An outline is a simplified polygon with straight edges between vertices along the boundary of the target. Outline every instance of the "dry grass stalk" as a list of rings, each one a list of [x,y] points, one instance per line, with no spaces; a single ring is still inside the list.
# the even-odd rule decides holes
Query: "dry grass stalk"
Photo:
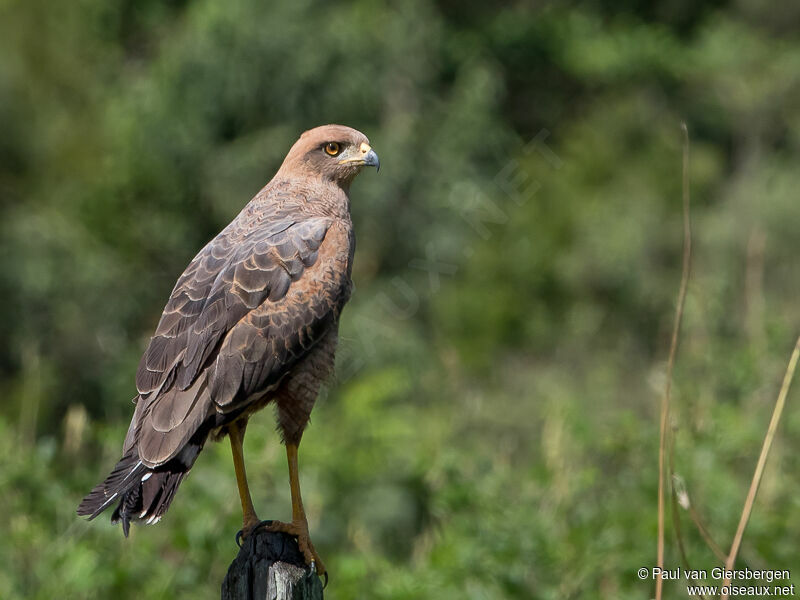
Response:
[[[751,514],[755,499],[763,474],[767,458],[779,424],[800,354],[800,336],[798,338],[787,367],[782,384],[773,412],[757,464],[745,502],[738,526],[726,563],[726,570],[733,570],[737,555],[740,548],[743,535]],[[731,582],[730,578],[725,578],[723,586],[729,586]],[[724,594],[720,600],[727,600],[728,595]]]
[[[698,530],[702,538],[718,559],[723,563],[727,560],[727,556],[721,548],[714,540],[707,528],[704,524],[700,515],[692,503],[684,480],[678,475],[673,473],[672,477],[673,495],[680,507],[687,511],[692,521]]]
[[[682,274],[673,326],[666,376],[665,390],[661,404],[659,456],[658,517],[657,564],[663,571],[664,565],[665,511],[665,490],[667,486],[666,466],[669,431],[668,426],[672,379],[679,337],[690,273],[691,255],[690,203],[688,170],[689,162],[689,138],[687,125],[682,122],[683,140],[683,162],[682,166],[683,178],[683,255]],[[659,576],[656,580],[656,600],[661,600],[663,581]]]

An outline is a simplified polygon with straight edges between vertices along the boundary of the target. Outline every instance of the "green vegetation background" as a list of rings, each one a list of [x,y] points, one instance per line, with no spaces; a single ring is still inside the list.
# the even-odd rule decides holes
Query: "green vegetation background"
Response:
[[[675,458],[695,507],[722,548],[731,541],[786,361],[800,328],[800,43],[798,6],[775,0],[547,3],[436,2],[192,1],[0,1],[0,478],[0,598],[214,598],[232,556],[240,517],[228,444],[208,445],[161,525],[135,528],[127,541],[104,516],[89,524],[74,515],[78,501],[115,463],[132,408],[134,370],[174,281],[197,250],[235,215],[270,177],[301,130],[331,121],[364,130],[381,156],[383,169],[361,175],[351,193],[359,243],[354,274],[357,291],[343,316],[337,381],[319,402],[301,448],[302,481],[314,539],[333,575],[327,598],[651,598],[653,585],[637,579],[636,569],[655,563],[658,403],[680,270],[681,120],[692,133],[694,261],[674,388]],[[740,567],[800,568],[800,414],[797,393],[791,395],[741,552]],[[261,517],[284,518],[290,513],[285,459],[268,410],[249,426],[245,454]],[[688,556],[695,569],[719,564],[682,511]],[[668,537],[667,567],[681,565],[672,534]],[[681,586],[669,584],[668,597],[685,597]]]

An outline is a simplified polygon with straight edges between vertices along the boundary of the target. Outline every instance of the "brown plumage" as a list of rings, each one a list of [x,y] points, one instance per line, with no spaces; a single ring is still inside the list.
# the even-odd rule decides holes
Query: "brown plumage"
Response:
[[[136,374],[137,395],[135,411],[123,447],[123,456],[106,480],[94,488],[78,507],[78,514],[93,518],[116,502],[112,522],[121,521],[126,535],[131,520],[158,521],[167,509],[182,478],[186,475],[209,436],[216,438],[230,433],[244,514],[245,536],[259,523],[249,498],[241,455],[241,442],[249,415],[271,402],[275,405],[278,424],[289,456],[293,504],[293,523],[274,527],[297,534],[308,560],[316,560],[318,570],[324,570],[309,541],[296,478],[296,450],[321,385],[332,371],[339,315],[350,294],[354,242],[348,195],[349,185],[363,166],[380,166],[364,134],[345,126],[327,125],[305,132],[290,150],[277,174],[245,207],[233,221],[198,253],[178,280]]]

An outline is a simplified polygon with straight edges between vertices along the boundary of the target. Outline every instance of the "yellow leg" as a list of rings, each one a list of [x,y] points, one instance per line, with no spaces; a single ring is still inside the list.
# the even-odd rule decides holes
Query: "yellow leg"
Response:
[[[309,537],[308,525],[302,502],[299,481],[298,456],[298,444],[287,443],[286,448],[289,471],[290,486],[292,506],[292,523],[284,523],[275,520],[268,529],[275,531],[281,531],[297,537],[298,545],[308,564],[313,563],[318,573],[327,580],[327,572]]]
[[[307,530],[307,520],[302,502],[299,480],[298,451],[298,446],[295,444],[286,444],[286,450],[288,463],[292,508],[292,521],[297,522],[305,523]]]
[[[243,516],[243,536],[247,537],[249,534],[260,522],[255,511],[247,482],[246,474],[243,456],[243,446],[244,430],[236,423],[232,423],[228,428],[232,451],[234,466],[242,508]]]

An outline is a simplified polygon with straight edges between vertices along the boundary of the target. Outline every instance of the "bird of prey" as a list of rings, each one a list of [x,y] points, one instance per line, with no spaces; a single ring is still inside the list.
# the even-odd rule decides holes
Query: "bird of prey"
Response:
[[[120,522],[127,537],[131,520],[155,523],[161,518],[207,440],[229,436],[243,515],[243,536],[248,537],[259,524],[246,481],[242,444],[249,417],[268,404],[273,404],[288,460],[292,508],[292,522],[273,521],[269,528],[295,535],[306,560],[322,575],[326,570],[310,540],[299,487],[297,454],[300,441],[322,383],[332,373],[340,312],[351,294],[351,273],[355,242],[350,214],[349,185],[365,165],[379,167],[379,158],[362,132],[340,125],[325,125],[305,132],[290,150],[275,176],[244,208],[237,217],[196,255],[175,285],[136,374],[137,397],[135,411],[123,445],[122,457],[108,476],[83,499],[77,512],[92,519],[116,502],[111,522]]]

